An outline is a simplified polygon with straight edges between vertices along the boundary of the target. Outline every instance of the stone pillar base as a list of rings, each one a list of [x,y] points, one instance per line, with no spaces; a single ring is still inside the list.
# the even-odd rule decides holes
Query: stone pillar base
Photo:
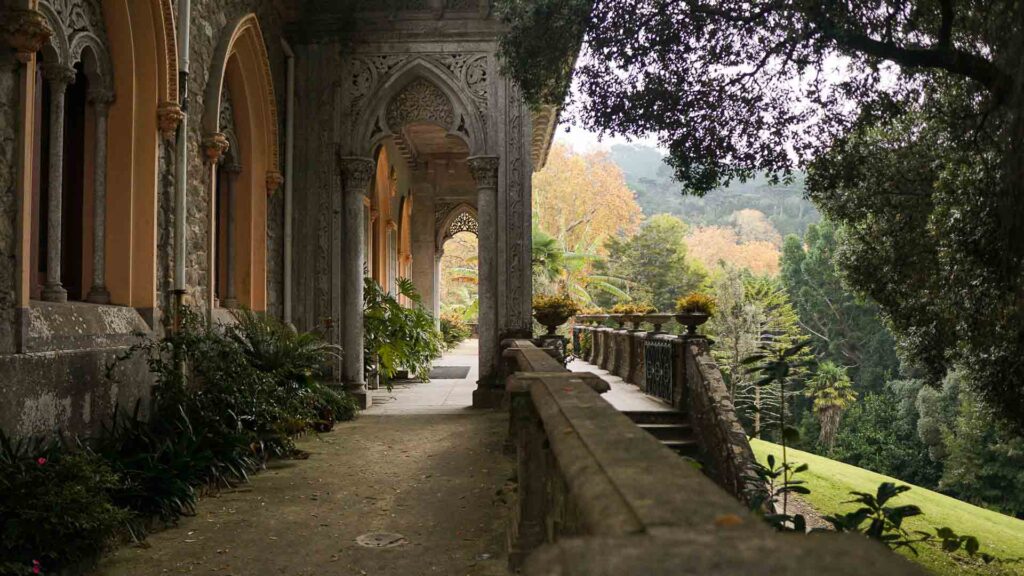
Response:
[[[347,393],[355,399],[360,410],[365,410],[372,406],[372,393],[364,387],[364,388],[357,390],[346,390]]]
[[[96,304],[110,304],[110,292],[103,286],[95,286],[89,290],[87,298],[88,302]]]
[[[44,287],[41,293],[41,296],[44,301],[50,302],[63,303],[67,302],[67,291],[59,284],[54,285],[48,285]]]
[[[501,408],[505,394],[505,390],[480,386],[473,391],[472,400],[472,408],[490,409]]]

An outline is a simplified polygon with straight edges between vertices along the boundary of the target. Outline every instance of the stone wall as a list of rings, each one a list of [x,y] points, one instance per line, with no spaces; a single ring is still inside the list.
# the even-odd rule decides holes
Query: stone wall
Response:
[[[29,353],[0,355],[0,429],[17,436],[60,432],[90,436],[101,433],[117,406],[129,411],[139,402],[145,416],[153,380],[143,357],[119,360],[141,337],[149,337],[148,326],[133,308],[76,304],[35,303],[30,311],[26,344]]]
[[[108,378],[107,367],[136,341],[135,331],[159,338],[163,331],[161,320],[169,305],[173,279],[175,152],[173,142],[160,139],[158,162],[157,245],[157,310],[145,320],[133,308],[70,304],[63,306],[33,302],[28,318],[23,354],[16,354],[16,255],[17,205],[15,180],[16,128],[21,106],[16,62],[13,51],[5,44],[0,49],[0,429],[19,435],[61,431],[89,435],[98,433],[117,405],[131,409],[137,400],[147,405],[152,381],[144,361],[137,360],[119,363],[116,382]],[[209,289],[208,263],[209,223],[212,206],[207,194],[209,171],[201,149],[204,97],[214,51],[228,24],[251,12],[257,13],[268,53],[278,110],[280,149],[284,150],[285,61],[280,41],[284,23],[277,4],[269,0],[192,0],[191,64],[189,89],[187,282],[194,301],[202,304]],[[267,261],[268,312],[280,316],[283,306],[283,187],[268,200]]]
[[[509,535],[509,557],[512,570],[530,576],[607,576],[629,574],[651,576],[765,574],[783,574],[793,576],[884,574],[894,576],[923,576],[923,570],[879,544],[853,534],[786,535],[775,531],[722,489],[601,398],[582,376],[569,373],[528,342],[516,342],[506,353],[519,368],[510,379],[510,445],[515,447],[518,483]]]
[[[720,371],[710,354],[708,340],[700,338],[679,341],[679,357],[684,368],[682,398],[695,432],[705,454],[706,473],[734,496],[743,500],[749,499],[757,489],[754,471],[755,459],[745,432],[736,414],[731,396]]]
[[[283,122],[285,106],[285,60],[280,41],[283,30],[283,22],[274,2],[267,0],[192,0],[191,54],[189,86],[188,199],[188,251],[186,273],[189,292],[196,301],[203,302],[209,290],[210,281],[208,268],[211,200],[208,195],[209,165],[205,163],[201,145],[203,137],[202,120],[207,86],[215,50],[223,35],[232,32],[225,28],[244,15],[255,11],[266,44],[277,103],[279,123]],[[268,249],[268,303],[275,302],[279,314],[280,306],[281,257],[280,248]],[[268,203],[268,242],[283,242],[283,211],[281,202],[272,198]],[[173,187],[170,191],[171,207],[163,220],[164,234],[173,237]],[[282,124],[278,131],[279,140],[285,136]],[[173,267],[173,254],[168,259],[168,266]],[[275,192],[275,198],[283,193],[283,188]],[[279,149],[285,149],[282,141]]]
[[[0,354],[15,352],[16,346],[15,340],[16,328],[15,323],[17,299],[16,294],[17,270],[16,251],[17,209],[16,170],[18,102],[19,98],[18,63],[12,50],[3,45],[0,49]]]

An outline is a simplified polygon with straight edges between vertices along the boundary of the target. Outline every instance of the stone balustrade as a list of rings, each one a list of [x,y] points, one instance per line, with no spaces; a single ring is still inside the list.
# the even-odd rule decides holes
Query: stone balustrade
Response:
[[[527,340],[505,341],[503,356],[516,367],[507,384],[510,412],[510,443],[516,451],[518,488],[509,531],[509,555],[512,571],[530,576],[640,576],[777,574],[799,576],[881,574],[896,576],[924,575],[922,570],[878,544],[850,534],[789,535],[778,533],[746,509],[742,503],[599,397],[602,386],[593,374],[568,372],[546,352]],[[732,410],[717,396],[713,363],[709,363],[706,344],[681,340],[689,378],[703,379],[679,397],[697,411]],[[706,426],[730,435],[733,431],[728,419],[711,418]],[[613,329],[592,327],[589,336],[613,334]]]

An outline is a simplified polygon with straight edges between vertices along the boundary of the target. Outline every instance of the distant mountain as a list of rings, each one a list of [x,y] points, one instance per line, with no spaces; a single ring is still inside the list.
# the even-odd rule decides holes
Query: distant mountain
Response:
[[[640,144],[625,145],[620,144],[610,147],[610,157],[623,171],[627,184],[637,195],[638,202],[646,216],[662,213],[675,214],[692,226],[730,226],[730,216],[739,210],[754,209],[763,213],[782,236],[793,234],[803,235],[808,225],[820,221],[820,215],[814,206],[804,198],[804,174],[798,174],[791,185],[771,185],[762,176],[743,183],[734,182],[727,187],[713,191],[702,198],[682,195],[680,184],[674,181],[671,168],[664,163],[662,153],[656,148]]]

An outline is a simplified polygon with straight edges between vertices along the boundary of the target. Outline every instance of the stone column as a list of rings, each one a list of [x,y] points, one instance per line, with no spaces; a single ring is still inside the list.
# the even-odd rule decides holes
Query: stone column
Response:
[[[363,272],[365,233],[364,200],[375,170],[375,163],[372,159],[360,157],[341,157],[340,162],[343,189],[342,195],[343,228],[346,234],[340,264],[340,271],[342,278],[342,308],[345,325],[342,331],[343,363],[342,378],[346,390],[355,397],[361,408],[368,408],[372,403],[372,397],[366,388],[363,357],[364,339],[363,314]]]
[[[498,243],[497,238],[497,184],[499,168],[499,158],[495,156],[477,156],[469,159],[468,165],[477,187],[478,253],[479,345],[479,377],[478,386],[473,396],[473,405],[477,407],[491,407],[493,403],[493,390],[496,384],[498,351],[497,282]]]
[[[44,75],[50,84],[51,94],[49,150],[48,199],[47,241],[48,242],[46,280],[42,293],[43,300],[54,302],[67,302],[67,293],[61,281],[62,231],[63,156],[64,142],[64,120],[66,88],[75,79],[75,69],[60,65],[48,65],[44,70]]]
[[[222,181],[225,188],[226,199],[224,205],[226,214],[225,223],[225,277],[224,298],[222,302],[223,307],[233,309],[238,308],[238,302],[235,289],[235,218],[236,214],[235,205],[235,182],[242,167],[233,162],[223,166],[224,176]]]
[[[95,154],[93,204],[93,271],[92,286],[87,297],[88,302],[100,304],[110,304],[110,295],[105,285],[105,241],[107,154],[107,125],[109,106],[114,97],[109,92],[97,90],[90,93],[89,97],[95,111]]]
[[[440,328],[441,300],[440,288],[442,283],[440,278],[441,272],[441,261],[444,254],[443,245],[434,256],[433,278],[432,291],[432,299],[431,308],[435,318],[435,327]]]

